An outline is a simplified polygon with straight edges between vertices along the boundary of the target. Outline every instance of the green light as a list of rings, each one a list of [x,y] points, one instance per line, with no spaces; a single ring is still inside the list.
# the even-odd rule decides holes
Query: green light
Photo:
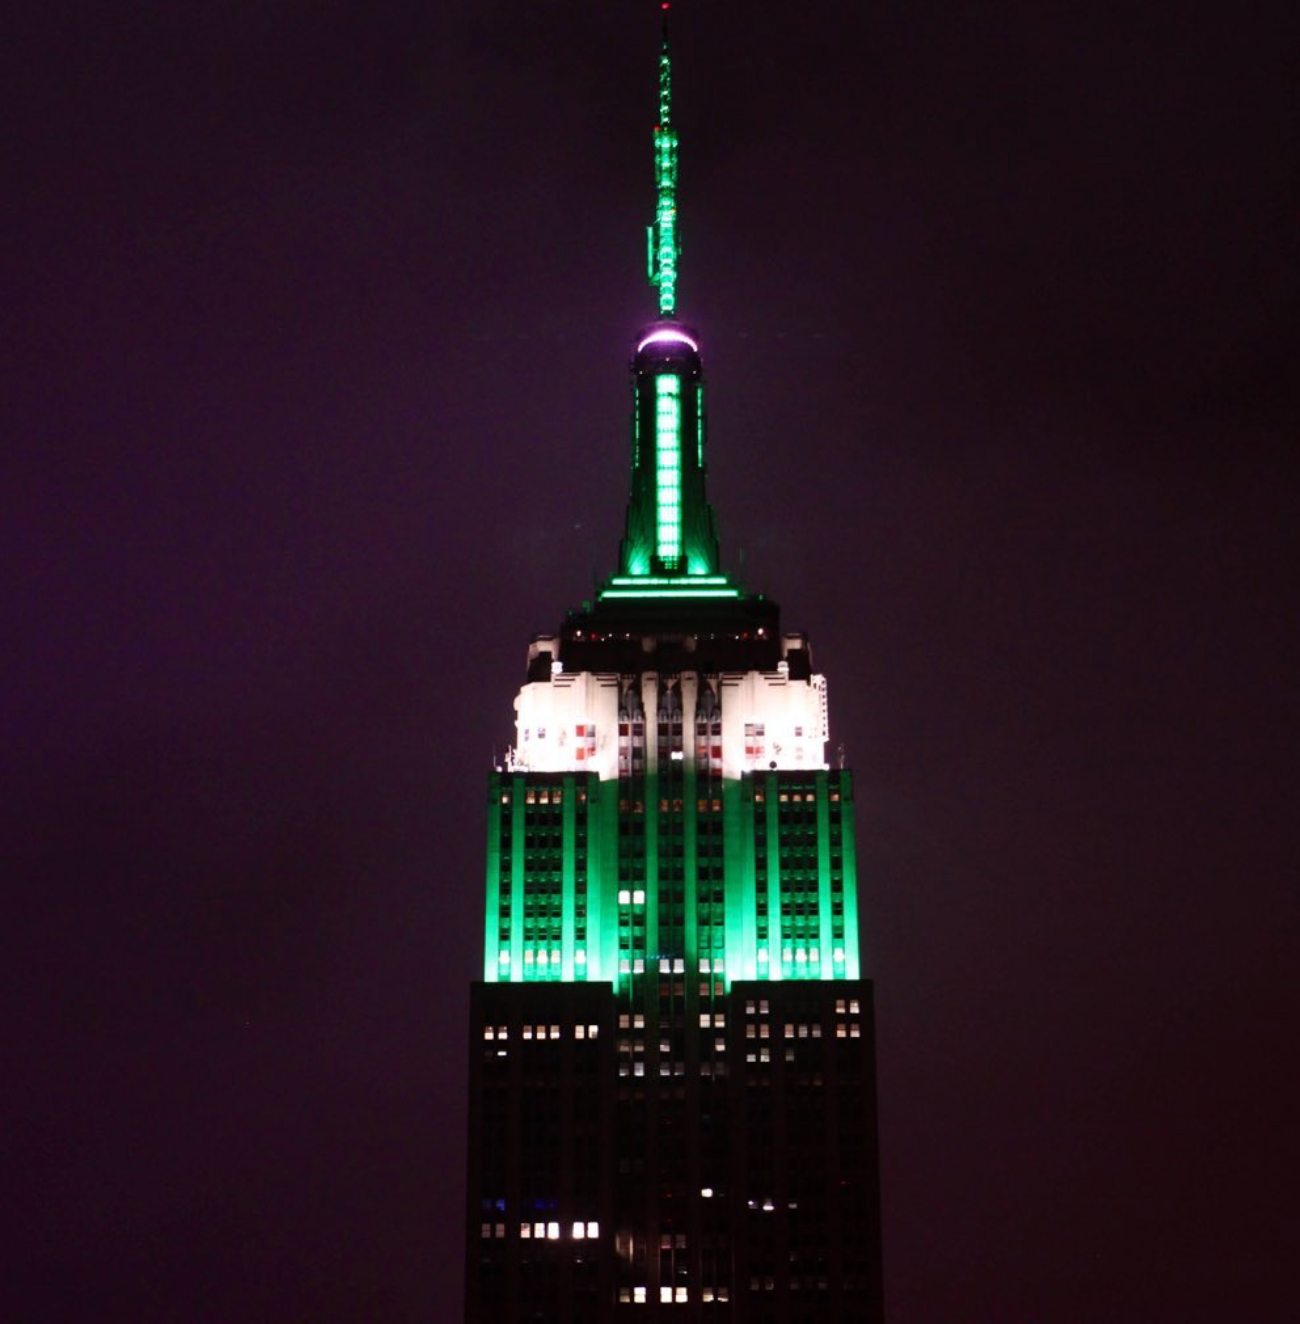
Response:
[[[697,454],[697,464],[702,470],[704,466],[704,419],[703,384],[698,382],[696,389]]]
[[[657,286],[659,311],[661,317],[673,317],[676,309],[676,289],[679,248],[676,226],[677,136],[671,126],[671,62],[666,38],[661,51],[659,74],[659,122],[655,129],[656,219],[648,234],[650,284]]]
[[[672,374],[661,374],[655,378],[656,401],[657,525],[656,549],[659,560],[671,566],[681,557],[680,495],[681,471],[680,427],[681,419],[681,378]]]
[[[660,585],[669,586],[681,584],[681,579],[674,577],[644,576],[627,576],[615,575],[609,581],[612,586],[641,586]],[[690,584],[703,586],[710,585],[725,586],[729,583],[725,575],[700,575],[692,574]]]
[[[659,589],[643,591],[625,590],[607,590],[600,594],[601,599],[652,598],[726,599],[736,598],[740,596],[739,589],[717,589],[700,591]]]

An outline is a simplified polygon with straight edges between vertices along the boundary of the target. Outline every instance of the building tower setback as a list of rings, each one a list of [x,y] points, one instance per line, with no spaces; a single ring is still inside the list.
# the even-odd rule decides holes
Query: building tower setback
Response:
[[[880,1321],[882,1312],[872,986],[860,973],[852,772],[827,763],[828,692],[804,634],[783,630],[776,603],[743,588],[722,569],[714,517],[706,498],[706,412],[699,335],[677,319],[680,246],[677,153],[665,3],[654,146],[656,212],[648,231],[648,267],[659,317],[634,339],[630,501],[615,574],[557,632],[533,638],[516,707],[516,742],[489,779],[483,979],[472,986],[465,1318],[472,1323],[538,1321]]]

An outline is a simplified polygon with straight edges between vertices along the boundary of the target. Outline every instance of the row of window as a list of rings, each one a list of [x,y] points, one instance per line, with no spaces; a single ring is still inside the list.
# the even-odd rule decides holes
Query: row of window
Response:
[[[661,1304],[686,1304],[691,1300],[689,1287],[664,1285],[659,1288]],[[619,1288],[619,1303],[643,1304],[647,1303],[647,1289],[644,1285]],[[706,1287],[700,1290],[700,1299],[704,1302],[720,1301],[725,1302],[729,1300],[729,1290],[725,1285],[715,1289]]]
[[[525,1040],[546,1039],[557,1040],[561,1038],[561,1027],[557,1025],[530,1025],[521,1026],[521,1038]],[[578,1024],[573,1027],[575,1040],[597,1039],[599,1027],[595,1024]],[[483,1036],[485,1040],[507,1040],[509,1036],[509,1028],[505,1026],[485,1026]]]

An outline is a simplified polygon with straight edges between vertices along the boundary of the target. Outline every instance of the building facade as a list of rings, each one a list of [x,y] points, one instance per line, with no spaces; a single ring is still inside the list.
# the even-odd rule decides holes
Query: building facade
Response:
[[[556,633],[534,637],[516,707],[516,743],[489,780],[484,966],[471,998],[466,1320],[491,1322],[664,1319],[878,1321],[882,1316],[872,992],[860,969],[852,773],[827,763],[828,693],[804,635],[784,630],[775,603],[736,584],[721,568],[714,516],[706,498],[706,412],[699,336],[678,320],[677,136],[672,121],[671,62],[665,30],[654,143],[657,207],[647,246],[659,317],[637,337],[632,363],[631,494],[617,572]]]

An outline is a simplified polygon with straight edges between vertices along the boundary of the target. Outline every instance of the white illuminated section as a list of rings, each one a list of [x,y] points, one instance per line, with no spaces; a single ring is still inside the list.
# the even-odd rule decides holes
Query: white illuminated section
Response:
[[[699,348],[698,343],[691,337],[679,331],[671,329],[659,329],[646,336],[637,346],[637,354],[651,344],[676,343],[687,345],[692,351],[698,352]]]
[[[788,664],[783,660],[774,671],[725,672],[714,681],[721,708],[721,733],[708,735],[708,746],[721,745],[721,774],[728,779],[771,770],[812,772],[826,769],[825,747],[829,736],[826,679],[816,673],[806,680],[790,679]],[[601,780],[616,780],[619,766],[619,677],[613,673],[571,672],[552,667],[551,679],[525,683],[516,700],[516,741],[505,757],[511,772],[556,772],[593,773]],[[706,682],[692,673],[685,673],[678,687],[687,730],[693,730],[695,708]],[[650,742],[657,724],[659,686],[643,685],[640,690]],[[697,756],[697,740],[686,739],[683,750],[658,756],[693,767]],[[621,904],[644,904],[644,892],[618,896]],[[787,638],[787,656],[803,644],[796,635]],[[539,646],[558,649],[558,641],[546,640]]]

